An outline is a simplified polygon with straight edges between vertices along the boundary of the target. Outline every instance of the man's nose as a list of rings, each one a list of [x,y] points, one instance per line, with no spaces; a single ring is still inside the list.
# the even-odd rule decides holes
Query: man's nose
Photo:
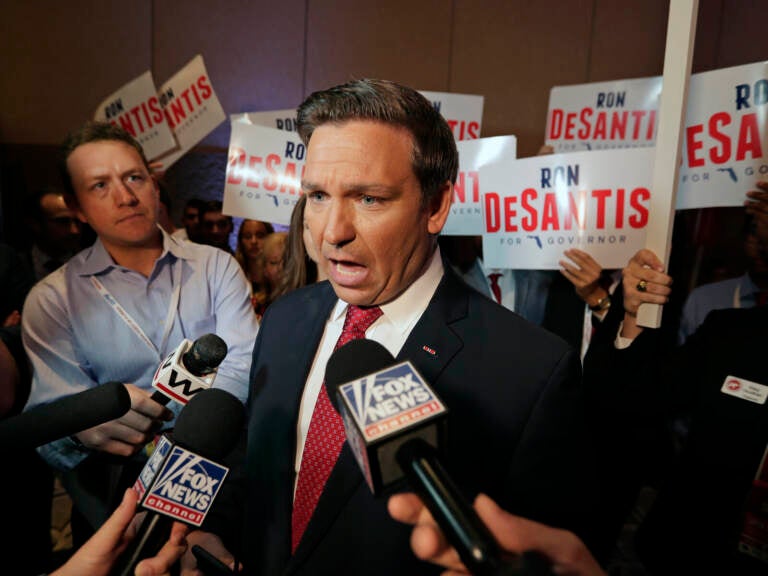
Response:
[[[117,201],[121,206],[125,204],[130,205],[136,204],[138,201],[137,197],[135,193],[127,183],[123,181],[119,181],[116,187]]]
[[[343,245],[351,241],[355,236],[354,220],[349,207],[341,202],[333,202],[328,211],[323,234],[323,238],[326,243],[337,246]]]

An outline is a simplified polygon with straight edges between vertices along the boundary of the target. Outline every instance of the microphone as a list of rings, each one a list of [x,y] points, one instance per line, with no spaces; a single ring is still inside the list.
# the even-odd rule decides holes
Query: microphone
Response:
[[[333,352],[327,363],[325,377],[329,397],[342,416],[349,444],[368,484],[374,495],[392,490],[405,478],[427,507],[466,567],[476,576],[548,575],[552,574],[549,560],[534,552],[527,552],[520,556],[514,556],[502,550],[495,538],[460,491],[439,460],[437,447],[444,445],[448,410],[436,394],[409,361],[396,364],[394,357],[379,343],[364,338],[351,341]]]
[[[228,352],[227,345],[222,338],[211,332],[200,337],[193,342],[186,339],[161,363],[152,380],[152,384],[155,389],[150,399],[165,405],[172,399],[182,404],[186,404],[194,395],[203,390],[211,387],[219,366]]]
[[[124,385],[118,382],[110,382],[35,407],[0,423],[0,451],[4,452],[37,447],[80,432],[87,429],[121,417],[130,409],[131,403],[129,394]]]
[[[172,439],[163,435],[132,488],[139,493],[139,506],[148,512],[137,533],[112,574],[124,576],[133,575],[136,564],[143,559],[156,555],[169,537],[173,521],[180,521],[195,527],[201,525],[230,469],[216,462],[231,452],[240,436],[245,420],[245,412],[242,404],[234,395],[219,389],[207,389],[196,394],[181,411],[177,419]]]

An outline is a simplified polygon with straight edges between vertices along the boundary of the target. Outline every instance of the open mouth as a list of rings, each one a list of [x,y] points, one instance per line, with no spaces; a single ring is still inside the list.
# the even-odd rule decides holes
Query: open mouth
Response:
[[[329,272],[333,279],[340,283],[347,284],[362,280],[367,270],[365,266],[349,260],[329,259]]]

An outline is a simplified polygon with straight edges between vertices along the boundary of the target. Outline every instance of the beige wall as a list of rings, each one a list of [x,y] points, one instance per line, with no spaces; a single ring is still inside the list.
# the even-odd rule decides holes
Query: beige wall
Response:
[[[151,69],[158,85],[196,54],[202,53],[215,88],[227,113],[293,107],[309,92],[357,76],[387,77],[421,89],[484,94],[485,98],[484,135],[517,134],[521,157],[535,153],[543,137],[548,94],[553,85],[656,75],[662,71],[668,0],[230,0],[215,2],[208,0],[67,0],[3,0],[0,27],[0,143],[48,144],[59,142],[67,130],[90,116],[95,105],[107,94],[145,70]],[[701,0],[694,69],[698,71],[768,59],[763,23],[768,22],[768,2],[757,0]],[[203,144],[226,149],[230,131],[225,122]]]

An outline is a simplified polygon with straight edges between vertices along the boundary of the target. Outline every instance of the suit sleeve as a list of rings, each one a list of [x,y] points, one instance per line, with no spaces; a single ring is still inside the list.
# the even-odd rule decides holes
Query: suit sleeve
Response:
[[[596,499],[596,462],[587,430],[585,414],[585,400],[582,388],[580,362],[574,350],[568,349],[554,365],[529,417],[511,463],[508,489],[515,513],[554,526],[574,531],[595,551],[597,546],[598,530],[592,513]]]

